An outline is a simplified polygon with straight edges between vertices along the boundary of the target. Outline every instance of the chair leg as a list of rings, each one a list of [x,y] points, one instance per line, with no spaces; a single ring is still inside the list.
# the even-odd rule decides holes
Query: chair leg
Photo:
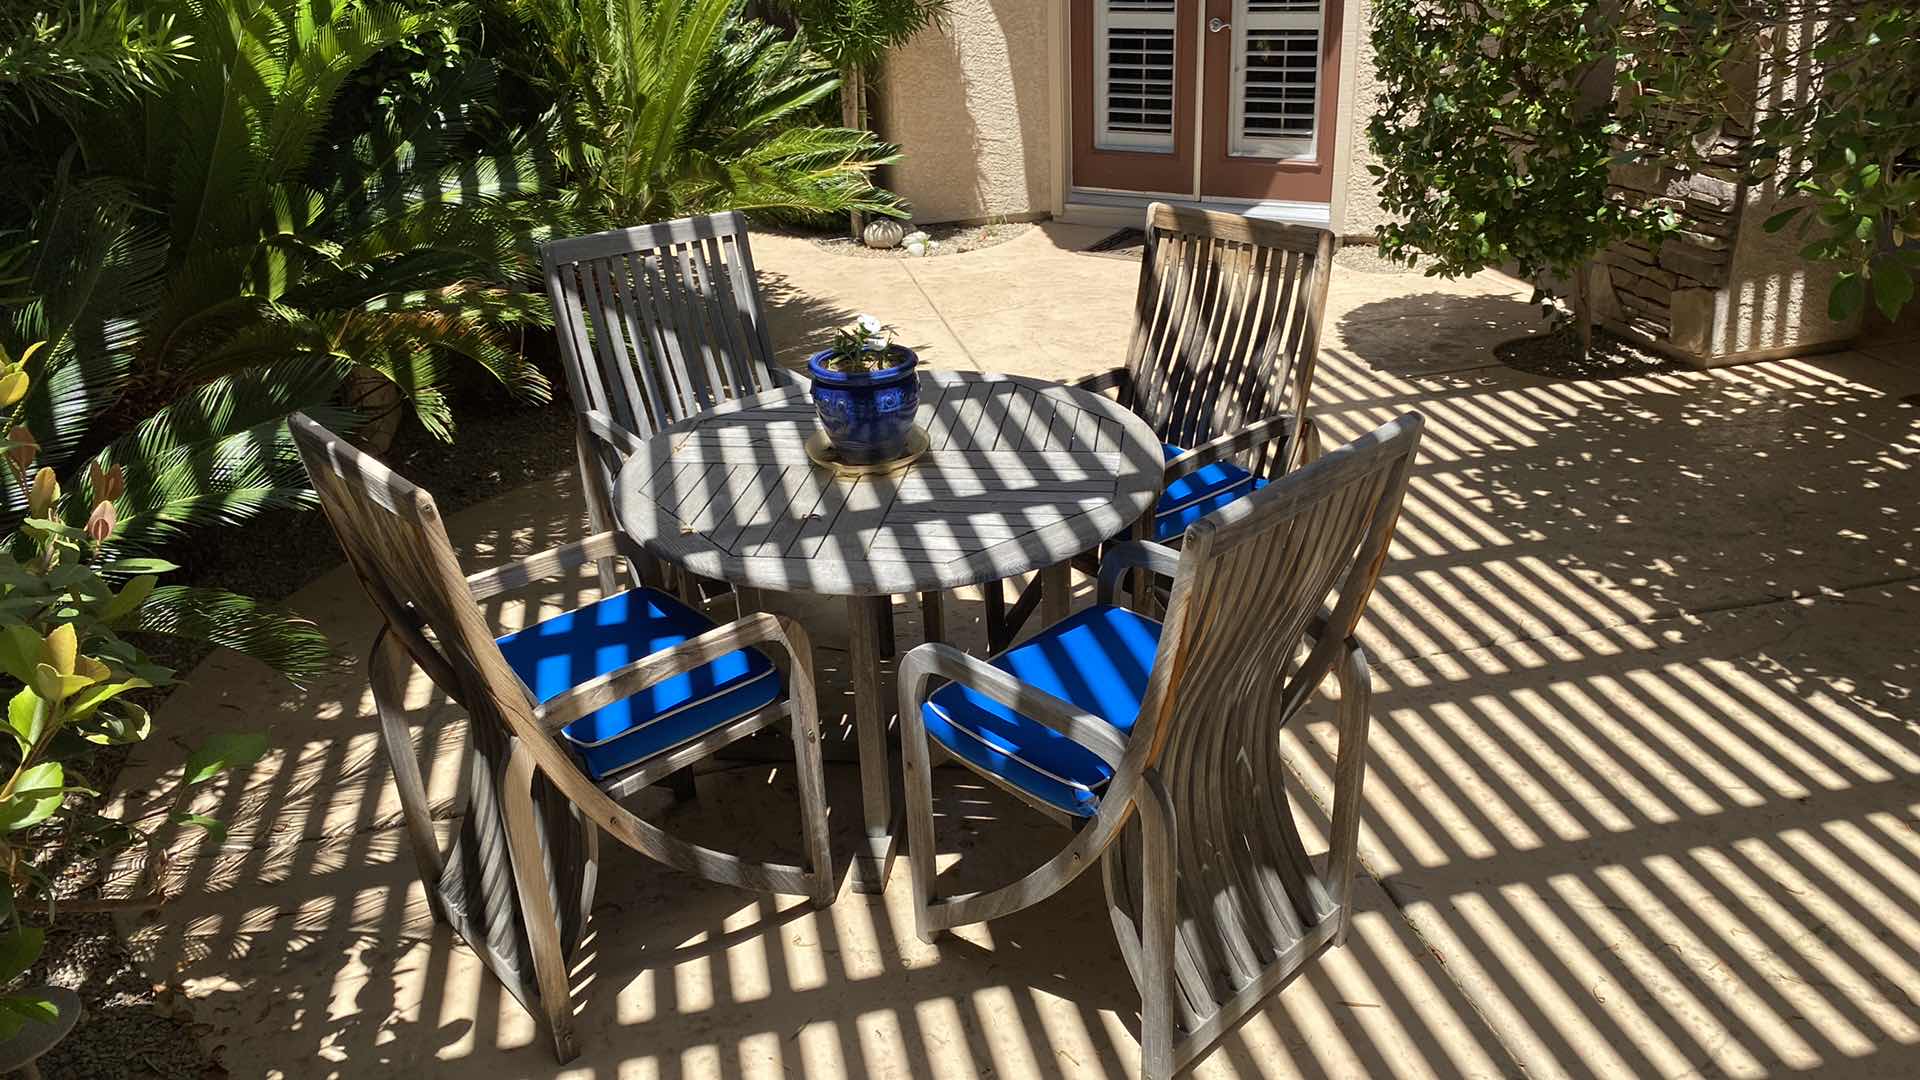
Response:
[[[532,790],[536,769],[531,753],[515,739],[512,747],[501,791],[513,877],[532,956],[542,1007],[545,1013],[557,1060],[564,1065],[578,1056],[579,1049],[573,1023],[573,1008],[567,966],[560,945],[560,929],[546,868],[545,854],[535,817]]]
[[[884,660],[894,659],[897,653],[896,642],[895,620],[892,596],[884,596],[877,612],[877,655]]]
[[[1143,839],[1141,931],[1142,935],[1142,1039],[1141,1080],[1166,1080],[1174,1074],[1175,1051],[1174,950],[1176,919],[1176,895],[1177,839],[1175,814],[1171,798],[1156,773],[1150,770],[1144,774],[1143,793],[1138,801]]]
[[[1370,717],[1371,676],[1364,651],[1351,638],[1335,668],[1341,695],[1338,717],[1338,753],[1335,766],[1334,802],[1330,826],[1327,884],[1338,907],[1339,925],[1333,937],[1334,947],[1344,946],[1352,919],[1353,878],[1358,864],[1358,837]]]
[[[903,750],[904,798],[908,829],[907,857],[911,874],[916,934],[923,943],[933,944],[939,932],[931,925],[930,906],[936,901],[933,892],[937,854],[932,811],[930,751],[923,718],[903,683],[900,715]],[[989,591],[998,590],[999,582],[987,584]]]
[[[824,909],[831,905],[837,893],[838,881],[833,872],[828,823],[828,811],[817,709],[812,703],[813,695],[812,686],[807,686],[804,699],[796,698],[793,709],[792,734],[801,807],[802,826],[812,888],[810,899],[815,909]]]
[[[676,771],[662,780],[660,784],[671,792],[676,803],[684,803],[694,801],[697,797],[697,789],[693,770],[691,766]]]

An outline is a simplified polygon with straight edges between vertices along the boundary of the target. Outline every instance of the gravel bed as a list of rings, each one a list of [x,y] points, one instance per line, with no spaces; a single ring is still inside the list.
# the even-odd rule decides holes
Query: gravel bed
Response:
[[[909,235],[917,231],[926,232],[932,243],[931,249],[922,255],[913,255],[904,246],[891,249],[874,249],[843,234],[801,233],[817,245],[836,254],[860,258],[893,259],[931,258],[990,247],[1016,238],[1035,227],[1029,222],[991,222],[971,225],[946,224],[927,226],[903,225]]]

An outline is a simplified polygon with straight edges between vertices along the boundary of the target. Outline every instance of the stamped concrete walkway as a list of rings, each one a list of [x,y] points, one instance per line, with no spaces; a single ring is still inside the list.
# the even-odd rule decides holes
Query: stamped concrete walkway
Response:
[[[1315,402],[1331,437],[1347,438],[1409,408],[1431,420],[1401,531],[1365,631],[1377,688],[1360,915],[1352,942],[1229,1038],[1197,1071],[1206,1077],[1920,1076],[1920,378],[1920,344],[1912,336],[1810,360],[1605,381],[1557,382],[1496,366],[1486,347],[1536,324],[1523,287],[1494,274],[1456,283],[1341,268],[1334,279]],[[210,729],[268,727],[276,749],[252,771],[209,793],[202,808],[234,822],[218,851],[182,838],[174,870],[184,892],[161,920],[127,927],[155,976],[185,989],[235,1077],[1123,1077],[1138,1056],[1125,1020],[1136,1001],[1106,930],[1097,883],[932,949],[914,940],[905,874],[879,899],[844,893],[829,911],[695,883],[617,851],[610,857],[591,944],[577,971],[584,1056],[561,1070],[528,1018],[426,914],[377,744],[365,681],[352,663],[300,695],[241,660],[210,660],[156,720],[182,742]],[[1075,252],[1099,234],[1049,227],[988,250],[907,263],[834,257],[794,238],[756,241],[782,344],[796,356],[816,330],[865,309],[894,322],[932,365],[1069,377],[1119,360],[1138,264]],[[1054,849],[1051,827],[946,769],[939,776],[942,849],[959,886],[1013,873]],[[677,828],[766,853],[795,847],[787,769],[740,763],[702,776],[692,808],[654,808]],[[568,540],[582,529],[577,492],[565,479],[473,507],[452,521],[473,567]],[[292,600],[357,658],[375,624],[346,571],[333,568]],[[1331,762],[1324,711],[1295,726],[1288,751],[1308,790],[1323,795]],[[814,628],[829,706],[843,710],[844,629],[796,600]],[[584,578],[501,603],[492,614],[510,626],[591,594]],[[421,683],[421,749],[454,746],[462,721]],[[167,747],[128,769],[135,805],[150,811],[178,757]],[[849,850],[859,801],[851,767],[832,769],[838,850]],[[449,813],[456,785],[442,769],[431,788]]]

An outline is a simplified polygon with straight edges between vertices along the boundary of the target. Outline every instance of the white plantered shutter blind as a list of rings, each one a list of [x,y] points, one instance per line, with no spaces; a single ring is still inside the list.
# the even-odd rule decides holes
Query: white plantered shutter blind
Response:
[[[1094,50],[1095,96],[1095,141],[1098,148],[1171,152],[1174,146],[1175,54],[1175,0],[1095,0]]]
[[[1305,156],[1313,152],[1318,108],[1320,42],[1323,19],[1320,0],[1235,0],[1234,57],[1231,85],[1231,153],[1238,156],[1273,157]]]

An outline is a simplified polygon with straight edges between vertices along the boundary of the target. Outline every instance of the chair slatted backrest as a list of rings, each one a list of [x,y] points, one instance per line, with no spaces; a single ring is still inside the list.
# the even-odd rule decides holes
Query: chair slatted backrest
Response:
[[[598,795],[564,749],[537,724],[528,690],[507,663],[470,591],[432,496],[301,413],[290,418],[292,434],[322,508],[353,570],[392,634],[436,685],[468,713],[470,749],[490,764],[468,775],[483,784],[505,766],[510,738],[517,737],[528,747],[542,773],[535,799],[543,815],[566,814],[565,801]],[[482,861],[466,871],[491,876],[508,872],[503,851],[467,851],[467,857]],[[562,934],[571,942],[579,924],[573,900],[581,887],[579,881],[562,881],[561,910],[569,915]],[[482,790],[469,790],[469,814],[498,814]],[[513,931],[508,918],[491,921],[488,933],[502,950]],[[575,844],[580,830],[562,827],[549,835],[550,843]],[[569,858],[572,853],[549,849],[549,859]]]
[[[1134,738],[1151,731],[1149,765],[1167,755],[1188,754],[1190,738],[1208,738],[1241,703],[1262,703],[1262,722],[1285,723],[1331,670],[1344,640],[1352,633],[1383,567],[1424,420],[1410,413],[1288,475],[1285,482],[1257,491],[1218,510],[1187,530],[1153,675]],[[1329,623],[1304,661],[1292,663],[1316,617],[1324,613]]]
[[[291,431],[323,510],[359,580],[388,625],[415,660],[443,690],[470,711],[481,709],[514,734],[537,732],[526,691],[501,654],[468,587],[432,496],[301,413],[290,419]]]
[[[788,385],[776,363],[759,292],[744,216],[728,212],[548,242],[542,252],[567,380],[578,411],[600,410],[642,439],[720,402]]]
[[[1423,422],[1411,413],[1203,519],[1188,530],[1153,673],[1126,766],[1155,769],[1170,791],[1180,832],[1182,933],[1206,964],[1176,973],[1192,1002],[1222,1002],[1326,914],[1332,903],[1311,873],[1292,820],[1282,820],[1286,779],[1277,757],[1280,729],[1304,704],[1341,655],[1342,643],[1353,631],[1385,561]],[[1118,774],[1105,803],[1123,784]],[[1325,629],[1312,625],[1324,613]]]
[[[1133,331],[1126,360],[1133,388],[1132,406],[1168,444],[1189,448],[1279,414],[1306,415],[1334,247],[1330,231],[1218,212],[1156,204],[1150,207]],[[1270,452],[1252,463],[1257,474],[1276,477],[1287,465]]]

